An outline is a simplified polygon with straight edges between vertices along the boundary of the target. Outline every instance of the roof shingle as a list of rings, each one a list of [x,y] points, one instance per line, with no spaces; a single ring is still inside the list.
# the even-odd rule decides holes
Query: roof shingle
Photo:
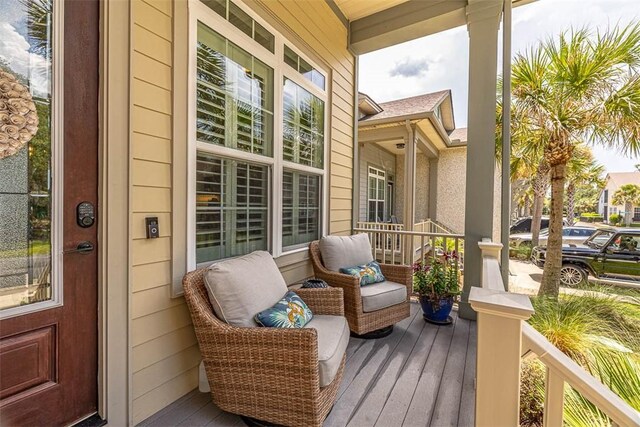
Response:
[[[377,104],[384,110],[380,113],[364,117],[359,121],[377,120],[404,116],[409,115],[429,112],[434,110],[437,105],[450,93],[450,89],[426,94]]]

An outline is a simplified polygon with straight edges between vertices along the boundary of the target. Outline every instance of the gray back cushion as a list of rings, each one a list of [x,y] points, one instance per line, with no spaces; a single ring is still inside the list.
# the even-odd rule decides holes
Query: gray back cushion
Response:
[[[373,259],[369,239],[367,234],[358,234],[350,236],[327,236],[322,238],[319,243],[320,250],[324,266],[329,270],[338,272],[341,268],[365,264],[370,263]]]
[[[254,319],[255,314],[271,307],[281,299],[287,291],[287,286],[272,256],[267,251],[258,251],[241,257],[219,262],[211,265],[205,273],[204,278],[210,301],[218,318],[233,326],[248,327],[254,327],[258,325]]]

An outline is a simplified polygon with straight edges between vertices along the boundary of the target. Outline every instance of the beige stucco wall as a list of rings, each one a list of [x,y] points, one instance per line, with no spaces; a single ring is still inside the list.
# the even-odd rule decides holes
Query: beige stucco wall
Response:
[[[130,355],[132,376],[132,418],[135,425],[196,387],[200,357],[189,314],[183,298],[170,298],[175,266],[172,261],[177,255],[172,240],[186,229],[186,225],[174,211],[174,207],[186,202],[186,195],[172,187],[174,175],[186,172],[175,161],[174,150],[186,149],[186,140],[174,138],[173,129],[176,125],[173,109],[174,85],[188,76],[174,73],[173,43],[187,43],[184,39],[174,40],[176,10],[186,7],[186,2],[166,0],[132,0],[131,102],[130,187],[131,205],[130,209],[131,227],[129,234],[131,253],[130,275],[131,329]],[[329,232],[333,234],[350,234],[352,221],[354,77],[354,57],[347,49],[347,30],[333,13],[326,2],[307,2],[303,4],[281,0],[251,1],[250,6],[301,50],[326,65],[331,70],[327,80],[330,90],[330,110],[331,120],[329,140]],[[313,274],[306,251],[276,260],[287,282],[291,283]],[[145,239],[144,220],[145,216],[159,216],[162,237],[153,240]]]
[[[465,217],[466,166],[467,156],[467,147],[442,149],[438,162],[437,197],[436,220],[458,233],[464,233]],[[489,236],[496,242],[500,242],[501,210],[501,175],[497,165],[494,177],[494,199],[486,202],[493,204],[493,236]]]
[[[404,172],[405,154],[400,154],[396,156],[396,177],[397,175],[395,194],[396,192],[395,213],[396,216],[399,220],[399,222],[403,222],[404,218]]]
[[[387,183],[392,176],[394,180],[394,185],[397,185],[396,170],[396,164],[395,155],[373,143],[360,144],[359,163],[359,221],[368,221],[368,198],[367,194],[368,190],[368,167],[370,166],[386,171],[386,177]]]
[[[464,229],[465,196],[466,182],[466,147],[454,148],[441,151],[438,161],[436,220],[451,229],[457,233],[462,233]]]
[[[418,153],[416,157],[416,183],[415,206],[415,223],[429,218],[429,198],[430,178],[429,174],[430,170],[429,165],[429,158],[424,154]]]

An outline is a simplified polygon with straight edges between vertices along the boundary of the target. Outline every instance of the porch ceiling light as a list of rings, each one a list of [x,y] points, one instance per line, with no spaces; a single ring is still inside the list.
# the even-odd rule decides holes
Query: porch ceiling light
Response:
[[[15,76],[5,71],[0,71],[0,159],[11,156],[19,151],[25,144],[31,140],[36,133],[38,128],[38,118],[35,105],[32,99],[28,88],[21,84]]]
[[[402,150],[405,148],[405,143],[397,143],[396,146],[397,149]]]

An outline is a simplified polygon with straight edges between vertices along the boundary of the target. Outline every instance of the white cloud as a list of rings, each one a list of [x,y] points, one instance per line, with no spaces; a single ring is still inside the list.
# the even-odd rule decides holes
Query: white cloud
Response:
[[[15,27],[7,22],[0,22],[0,57],[8,62],[12,70],[26,77],[29,81],[32,93],[43,95],[49,93],[49,80],[50,64],[48,60],[42,56],[34,53],[29,52],[30,45],[24,37],[16,31]]]
[[[360,57],[359,89],[380,102],[446,89],[452,89],[456,127],[465,127],[467,122],[468,72],[468,34],[465,25],[451,30],[367,54]],[[640,21],[640,9],[638,0],[541,0],[513,9],[513,20],[512,43],[514,53],[524,50],[537,42],[572,28],[579,28],[587,26],[595,30]],[[400,74],[394,76],[391,72],[395,64],[401,63],[405,58],[419,58],[427,60],[428,70],[409,80]],[[640,163],[640,159],[620,159],[620,155],[600,148],[594,151],[599,160],[610,170],[632,170],[635,163]],[[498,56],[500,69],[502,68],[501,51]]]
[[[430,68],[429,61],[425,58],[416,58],[406,57],[395,64],[391,70],[389,75],[392,77],[400,76],[405,78],[425,76]]]

